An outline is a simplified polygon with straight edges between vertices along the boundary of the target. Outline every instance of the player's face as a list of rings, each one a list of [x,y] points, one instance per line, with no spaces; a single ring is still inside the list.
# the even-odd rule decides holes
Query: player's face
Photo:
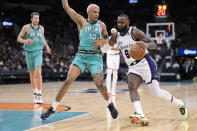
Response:
[[[117,23],[118,29],[119,32],[123,32],[127,31],[127,29],[129,25],[129,20],[125,17],[118,17]]]
[[[39,23],[39,15],[33,15],[33,19],[32,17],[31,19],[33,25],[38,25]]]
[[[88,15],[91,20],[95,22],[97,21],[99,16],[99,12],[100,12],[98,8],[95,7],[93,8],[89,11]]]

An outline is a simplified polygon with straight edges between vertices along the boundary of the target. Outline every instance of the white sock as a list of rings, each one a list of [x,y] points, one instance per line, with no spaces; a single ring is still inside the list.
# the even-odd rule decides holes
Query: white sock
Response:
[[[58,106],[59,102],[55,101],[54,101],[52,105],[53,109],[53,111],[55,111],[57,106]]]
[[[112,94],[115,95],[116,95],[116,91],[115,90],[117,82],[117,77],[118,79],[117,74],[117,70],[113,70],[113,76],[112,89]]]
[[[161,98],[167,101],[170,101],[177,106],[179,106],[183,103],[175,97],[171,95],[168,91],[164,90],[159,87],[159,84],[157,80],[153,80],[152,83],[148,84],[149,89],[152,93]]]
[[[133,104],[135,111],[139,114],[140,114],[144,115],[142,109],[140,101],[134,101]]]
[[[37,93],[40,94],[41,94],[42,89],[41,91],[41,89],[37,89]]]
[[[107,69],[107,75],[106,79],[107,91],[109,94],[111,91],[111,81],[112,69]]]
[[[36,89],[37,88],[33,88],[33,93],[37,93],[36,94],[38,93]]]
[[[171,102],[174,104],[178,107],[182,106],[183,105],[182,101],[173,96],[172,95]]]

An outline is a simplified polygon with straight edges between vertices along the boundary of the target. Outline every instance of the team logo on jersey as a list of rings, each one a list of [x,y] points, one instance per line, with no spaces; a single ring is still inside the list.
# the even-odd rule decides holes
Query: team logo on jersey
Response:
[[[127,44],[129,45],[121,46],[120,47],[121,50],[129,48],[133,45],[131,44]]]
[[[40,36],[41,38],[42,34],[40,33],[31,33],[30,36]]]
[[[88,31],[92,32],[93,31],[97,32],[101,32],[101,29],[95,26],[91,26],[93,27],[86,27],[85,26],[84,31]]]

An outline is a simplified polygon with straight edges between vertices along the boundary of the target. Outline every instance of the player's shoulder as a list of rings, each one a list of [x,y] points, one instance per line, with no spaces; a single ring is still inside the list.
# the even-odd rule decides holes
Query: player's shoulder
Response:
[[[44,27],[44,26],[39,24],[43,29]]]
[[[98,20],[101,25],[102,23],[102,26],[106,26],[104,22],[100,20]]]
[[[30,26],[30,24],[27,24],[23,25],[23,28],[26,28]]]
[[[27,31],[30,29],[30,24],[25,24],[24,26],[23,24],[22,30]]]

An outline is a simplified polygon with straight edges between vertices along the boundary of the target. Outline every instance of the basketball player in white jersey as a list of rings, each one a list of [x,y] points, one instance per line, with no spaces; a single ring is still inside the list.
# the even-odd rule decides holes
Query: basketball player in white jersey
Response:
[[[115,96],[116,94],[115,88],[117,83],[118,76],[118,72],[120,61],[120,57],[119,52],[120,54],[120,49],[116,43],[115,45],[106,52],[107,56],[106,60],[107,66],[107,73],[106,82],[108,94],[112,96]],[[115,28],[112,28],[111,32],[113,33],[113,32]],[[111,83],[111,77],[113,73],[113,78]],[[111,84],[112,82],[112,86]]]
[[[148,120],[144,114],[142,110],[142,109],[140,101],[140,97],[137,91],[137,90],[142,82],[144,80],[148,86],[148,87],[152,93],[158,97],[159,97],[172,103],[177,106],[181,114],[182,118],[186,120],[188,117],[188,111],[186,110],[185,105],[182,101],[176,98],[167,91],[160,88],[158,80],[157,70],[156,69],[156,65],[153,59],[147,54],[145,55],[143,59],[140,60],[136,60],[131,57],[129,51],[131,46],[137,42],[137,41],[141,41],[142,45],[145,48],[152,49],[156,49],[156,45],[155,43],[145,36],[144,32],[143,32],[135,27],[129,26],[130,23],[129,18],[126,14],[121,14],[123,15],[118,16],[117,22],[118,32],[113,32],[108,45],[112,46],[117,43],[120,48],[120,49],[123,54],[125,60],[128,65],[129,70],[128,79],[128,86],[130,94],[130,97],[134,107],[135,111],[135,113],[128,118],[130,118],[132,123],[137,124],[144,126],[148,125]]]

